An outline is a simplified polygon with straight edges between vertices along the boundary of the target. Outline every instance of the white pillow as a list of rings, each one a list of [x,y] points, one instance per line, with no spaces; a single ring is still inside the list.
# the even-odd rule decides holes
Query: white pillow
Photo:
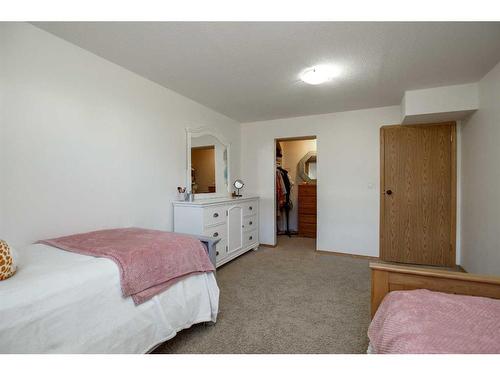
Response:
[[[18,258],[15,250],[7,244],[7,242],[3,240],[0,240],[0,281],[4,280],[12,276],[16,271]]]

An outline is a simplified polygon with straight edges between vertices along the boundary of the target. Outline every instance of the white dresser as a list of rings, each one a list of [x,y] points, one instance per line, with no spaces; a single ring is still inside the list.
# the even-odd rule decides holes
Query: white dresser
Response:
[[[217,198],[200,200],[192,202],[177,201],[173,203],[174,207],[174,232],[202,235],[220,239],[216,246],[216,263],[217,267],[235,258],[249,250],[258,248],[259,244],[258,233],[258,220],[259,200],[258,196],[245,198]]]

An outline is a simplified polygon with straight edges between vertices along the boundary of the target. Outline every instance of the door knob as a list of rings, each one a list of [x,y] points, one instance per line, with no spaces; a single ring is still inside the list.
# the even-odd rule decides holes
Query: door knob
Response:
[[[388,195],[391,195],[392,193],[392,189],[391,191],[390,189],[386,191],[387,196]]]

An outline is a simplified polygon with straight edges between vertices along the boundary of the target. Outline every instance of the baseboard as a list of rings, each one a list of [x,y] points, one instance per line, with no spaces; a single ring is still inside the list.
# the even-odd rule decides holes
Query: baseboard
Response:
[[[229,255],[219,261],[219,263],[216,262],[216,268],[220,267],[243,254],[251,250],[260,246],[261,245],[257,243],[253,243],[245,248],[243,248],[238,251],[236,251]]]
[[[277,244],[273,245],[267,244],[262,244],[262,243],[258,246],[272,248],[276,248],[277,246]]]
[[[347,253],[331,251],[323,250],[316,250],[316,252],[320,252],[319,253],[332,255],[343,256],[354,258],[370,260],[378,261],[379,259],[379,257],[368,256],[356,254]]]

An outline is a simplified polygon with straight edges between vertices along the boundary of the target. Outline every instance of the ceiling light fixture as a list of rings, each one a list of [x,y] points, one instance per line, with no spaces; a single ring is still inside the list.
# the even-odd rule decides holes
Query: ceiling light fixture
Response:
[[[341,72],[340,68],[332,65],[318,65],[306,69],[300,74],[300,79],[305,82],[312,85],[316,85],[324,83],[329,81],[334,78],[339,76]]]

